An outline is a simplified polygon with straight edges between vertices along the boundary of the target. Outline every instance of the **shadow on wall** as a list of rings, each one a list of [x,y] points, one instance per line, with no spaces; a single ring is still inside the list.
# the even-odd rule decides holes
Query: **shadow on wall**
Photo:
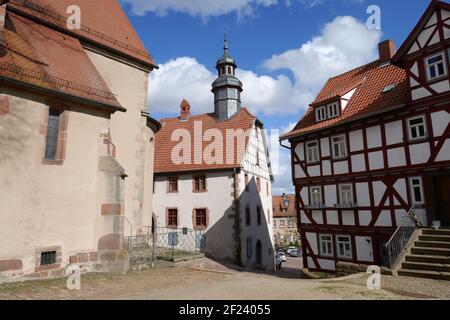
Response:
[[[274,270],[274,247],[270,231],[272,220],[269,225],[268,219],[271,215],[271,203],[269,202],[264,206],[260,194],[257,190],[257,184],[254,177],[247,185],[240,187],[241,191],[240,196],[226,211],[222,217],[215,223],[211,225],[206,233],[206,255],[211,258],[227,263],[231,262],[248,270]],[[236,217],[234,212],[238,212],[239,228],[235,228]],[[236,234],[236,229],[238,229],[239,234]]]
[[[36,127],[29,121],[30,117],[30,110],[28,109],[25,101],[4,95],[0,91],[0,166],[7,172],[11,172],[11,170],[18,169],[21,165],[21,157],[26,156],[25,151],[32,141],[32,138],[39,133],[39,128]]]

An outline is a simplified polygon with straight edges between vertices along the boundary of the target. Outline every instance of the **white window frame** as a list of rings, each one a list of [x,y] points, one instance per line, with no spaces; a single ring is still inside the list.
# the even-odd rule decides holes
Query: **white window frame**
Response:
[[[448,65],[447,61],[446,52],[445,51],[441,51],[441,52],[436,53],[425,58],[425,63],[426,71],[427,81],[433,81],[446,77],[448,74]],[[430,68],[432,65],[436,69],[436,73],[438,72],[437,65],[437,63],[431,64],[429,64],[429,60],[438,57],[438,56],[442,56],[442,62],[444,66],[444,74],[435,76],[436,77],[431,77]]]
[[[422,177],[411,177],[409,180],[410,188],[411,198],[414,204],[422,205],[425,204],[424,190],[423,186],[423,182]],[[421,200],[422,201],[416,201],[415,196],[415,188],[418,187],[420,188]],[[418,185],[413,183],[414,180],[419,180],[419,184]]]
[[[343,206],[353,206],[355,202],[354,197],[353,190],[353,186],[350,182],[349,184],[342,184],[338,185],[339,195],[339,204]],[[344,202],[343,199],[348,197],[346,196],[344,198],[343,188],[344,187],[350,187],[350,188],[349,192],[348,190],[345,191],[346,195],[348,192],[350,194],[349,201],[350,202]]]
[[[407,120],[408,133],[408,137],[409,141],[413,141],[425,139],[428,137],[426,119],[424,115],[420,116],[409,118]],[[419,126],[417,125],[411,125],[411,121],[416,120],[418,119],[422,119],[423,121],[424,133],[426,134],[423,136],[414,138],[412,135],[412,130],[414,127],[417,131],[418,134],[419,132],[418,130]]]
[[[339,102],[335,102],[327,105],[328,113],[328,118],[332,119],[340,116],[340,106]]]
[[[350,260],[353,259],[353,255],[352,240],[351,236],[347,235],[336,235],[336,242],[337,256],[338,258]],[[340,249],[340,244],[342,243],[344,244],[344,252],[345,253],[341,254]],[[349,241],[340,241],[340,238],[345,238]],[[345,249],[345,245],[348,245],[348,250],[346,247]]]
[[[314,187],[310,187],[310,191],[309,189],[310,195],[310,202],[312,207],[319,207],[319,208],[323,206],[323,200],[322,189],[320,186],[316,186]],[[318,203],[314,200],[316,200],[314,196],[315,194],[319,194],[319,199]],[[314,190],[318,190],[320,192],[316,193],[314,192]]]
[[[281,220],[280,218],[279,228],[285,228],[285,220],[283,217]]]
[[[277,219],[273,219],[273,226],[276,227],[277,227]]]
[[[331,137],[331,142],[333,159],[337,159],[337,160],[346,158],[347,156],[347,141],[345,133],[340,135],[338,135]],[[341,144],[342,142],[343,146],[338,149],[344,149],[340,151],[344,153],[340,155],[336,155],[335,149],[335,145],[337,144]],[[337,138],[343,138],[343,141],[341,141],[337,143],[333,140]]]
[[[289,218],[288,223],[288,227],[290,228],[294,228],[294,220],[291,218]]]
[[[329,234],[319,234],[319,250],[320,256],[325,257],[334,257],[333,239],[333,235]],[[323,247],[323,243],[325,243],[325,247],[327,248],[326,252],[324,252]],[[329,239],[325,239],[324,241],[323,237],[327,237]]]
[[[321,122],[327,120],[328,118],[328,111],[327,106],[316,107],[316,120],[317,122]]]
[[[310,141],[306,142],[306,162],[309,163],[316,163],[320,161],[320,153],[319,146],[319,142],[318,140],[316,141]],[[312,159],[310,161],[310,151],[312,156],[317,156]],[[312,147],[308,145],[315,143],[316,145]]]

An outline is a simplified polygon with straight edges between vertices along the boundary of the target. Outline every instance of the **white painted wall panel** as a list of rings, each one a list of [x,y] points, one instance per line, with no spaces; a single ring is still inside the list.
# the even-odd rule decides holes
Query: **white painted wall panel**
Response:
[[[317,268],[316,267],[312,258],[311,257],[307,257],[308,267],[308,268],[313,269]]]
[[[372,220],[372,212],[370,211],[363,211],[363,210],[358,212],[359,214],[359,221],[361,226],[369,226]]]
[[[325,202],[327,207],[333,207],[337,202],[337,189],[336,185],[328,185],[324,187],[325,191]]]
[[[355,224],[355,216],[354,211],[343,211],[342,214],[343,221],[343,225],[350,226],[354,226]]]
[[[450,139],[447,139],[438,155],[436,159],[436,161],[446,161],[450,160]]]
[[[347,174],[349,173],[349,169],[348,162],[347,160],[343,161],[336,162],[332,165],[334,165],[334,172],[336,175],[341,174]]]
[[[330,151],[329,140],[328,138],[324,138],[320,140],[321,146],[321,153],[322,157],[329,157],[330,155]]]
[[[352,131],[349,133],[350,141],[350,149],[352,152],[359,151],[363,150],[364,148],[363,134],[362,130],[358,130],[356,131]]]
[[[336,270],[336,264],[334,260],[320,259],[318,259],[318,262],[321,268],[321,269],[325,270],[334,271]]]
[[[357,183],[355,184],[356,188],[357,199],[356,200],[359,206],[365,207],[370,206],[370,200],[369,187],[367,182],[363,182],[365,183]]]
[[[390,168],[406,166],[406,160],[405,151],[404,147],[400,147],[402,148],[390,149],[388,151],[388,165]]]
[[[383,182],[379,181],[375,181],[374,183],[373,181],[374,198],[376,207],[377,206],[383,205],[385,204],[380,204],[382,198],[387,188],[385,184]]]
[[[328,225],[339,225],[338,211],[328,211],[326,212],[327,220]]]
[[[323,174],[324,176],[331,175],[332,171],[331,170],[331,161],[329,160],[325,160],[322,162],[322,166]]]
[[[373,252],[372,241],[371,237],[360,237],[356,236],[355,239],[356,244],[357,260],[363,262],[372,262],[374,261]]]
[[[410,145],[410,150],[411,164],[415,165],[416,164],[422,164],[427,162],[430,158],[430,147],[429,143],[422,143],[420,144]]]
[[[301,219],[301,223],[304,224],[311,224],[311,222],[303,210],[300,211]]]
[[[309,205],[309,192],[308,187],[307,189],[306,187],[301,189],[300,193],[301,201],[302,199],[305,205]]]
[[[406,183],[406,179],[399,179],[394,185],[395,190],[396,190],[405,202],[408,203],[407,187]],[[400,203],[396,203],[397,205]]]
[[[297,164],[296,166],[295,164],[295,175],[296,179],[298,179],[305,178],[306,176],[306,175],[301,166]]]
[[[316,165],[314,166],[308,166],[308,172],[311,177],[316,177],[320,176],[320,165]]]
[[[369,164],[370,170],[377,170],[385,168],[384,167],[383,151],[379,151],[377,152],[373,152],[369,153]]]
[[[403,128],[402,121],[395,121],[393,122],[388,123],[385,125],[386,131],[386,139],[387,145],[390,145],[402,143],[403,141],[404,134],[403,133]]]
[[[432,95],[431,92],[426,89],[422,87],[423,88],[419,88],[412,90],[412,99],[414,100],[418,100]]]
[[[352,165],[352,172],[361,172],[366,171],[365,160],[365,158],[363,154],[359,154],[361,155],[354,155],[351,157]]]
[[[373,126],[375,127],[370,127],[366,129],[367,135],[367,139],[368,147],[370,148],[374,148],[381,147],[382,145],[381,133],[381,129],[380,126]]]
[[[433,133],[434,137],[439,137],[443,135],[450,122],[450,115],[448,112],[444,111],[438,111],[440,112],[435,112],[431,114],[432,123],[433,129]]]
[[[300,143],[296,146],[295,151],[300,160],[303,161],[305,160],[304,151],[304,144],[302,143]]]
[[[323,218],[323,212],[321,211],[316,210],[312,211],[312,216],[314,220],[317,224],[322,224],[324,223]]]
[[[443,81],[433,84],[430,85],[431,88],[438,93],[442,93],[446,92],[450,90],[450,84],[448,80],[444,80],[446,81]]]
[[[316,233],[306,233],[306,238],[314,254],[316,255],[318,254],[318,250],[317,235]]]
[[[384,227],[388,227],[392,226],[392,221],[391,212],[386,210],[382,211],[375,225],[375,226]]]

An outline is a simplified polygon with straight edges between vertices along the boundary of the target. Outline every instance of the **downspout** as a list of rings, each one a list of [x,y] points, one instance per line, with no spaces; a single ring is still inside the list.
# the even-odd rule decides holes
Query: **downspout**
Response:
[[[240,210],[239,199],[239,184],[238,169],[234,168],[233,180],[234,184],[234,211],[235,223],[234,221],[235,227],[235,242],[236,242],[235,246],[236,252],[236,264],[243,267],[242,258],[241,232]]]

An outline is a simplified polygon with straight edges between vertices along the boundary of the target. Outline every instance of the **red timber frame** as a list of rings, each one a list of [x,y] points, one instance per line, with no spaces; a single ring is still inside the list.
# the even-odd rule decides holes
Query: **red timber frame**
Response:
[[[450,138],[450,124],[448,124],[443,135],[439,137],[434,136],[431,114],[440,111],[450,112],[450,103],[440,105],[437,100],[436,103],[428,106],[421,105],[404,107],[394,111],[387,112],[377,117],[372,117],[360,122],[338,126],[290,140],[292,152],[291,162],[293,179],[296,189],[298,219],[303,248],[304,265],[308,266],[307,257],[312,259],[316,268],[308,268],[313,271],[323,271],[318,263],[318,259],[341,261],[364,264],[370,263],[357,260],[355,236],[371,237],[374,263],[381,264],[377,242],[389,240],[396,228],[396,210],[409,210],[412,204],[409,182],[409,177],[422,177],[425,200],[424,208],[431,213],[432,196],[431,191],[432,175],[446,174],[450,166],[450,161],[435,162],[436,158],[442,149],[446,140]],[[353,185],[353,196],[356,200],[356,184],[368,182],[370,206],[359,206],[351,208],[344,208],[326,207],[315,209],[307,208],[301,196],[301,192],[304,188],[315,187],[322,187],[322,195],[325,195],[324,185],[337,185],[345,183]],[[409,141],[407,131],[407,120],[415,116],[424,116],[426,121],[427,138],[416,141]],[[337,258],[335,235],[349,235],[352,239],[353,258],[349,260]],[[431,156],[428,163],[413,165],[410,155],[410,146],[424,143],[429,143]],[[402,143],[387,145],[386,123],[394,122],[401,120],[404,134]],[[337,160],[333,159],[331,149],[331,137],[342,134],[346,136],[347,158]],[[319,234],[328,234],[333,235],[334,257],[320,257]],[[388,149],[404,148],[405,152],[406,166],[390,168],[388,161]],[[319,147],[320,161],[309,165],[306,161],[306,142],[319,140]],[[369,148],[365,129],[375,126],[380,126],[382,147]],[[356,131],[362,129],[364,149],[351,152],[349,135],[351,131]],[[373,152],[383,152],[384,167],[376,170],[369,170],[369,155]],[[366,171],[353,173],[350,158],[355,155],[363,155]],[[372,182],[381,181],[386,185],[386,189],[378,206],[375,202],[375,195]],[[377,227],[376,223],[380,215],[384,210],[391,213],[392,227]],[[335,174],[333,169],[334,163],[347,161],[349,165],[349,174]],[[403,198],[393,186],[400,179],[406,179],[407,200]],[[358,211],[372,211],[372,218],[368,227],[360,224]],[[306,237],[306,233],[317,233],[317,241],[318,255],[315,255]],[[343,211],[354,211],[355,225],[343,225]],[[329,225],[327,219],[327,211],[337,212],[339,225]],[[328,139],[330,149],[329,156],[323,157],[321,139]],[[320,176],[313,177],[308,174],[308,167],[320,166]],[[323,161],[331,161],[331,175],[324,176]],[[295,177],[295,168],[299,164],[307,177],[299,179]],[[300,143],[303,143],[304,162],[300,160],[295,150]],[[313,217],[313,212],[322,212],[323,224],[317,223]],[[301,211],[307,217],[309,221],[302,221]],[[430,224],[432,219],[431,214],[426,214]]]

